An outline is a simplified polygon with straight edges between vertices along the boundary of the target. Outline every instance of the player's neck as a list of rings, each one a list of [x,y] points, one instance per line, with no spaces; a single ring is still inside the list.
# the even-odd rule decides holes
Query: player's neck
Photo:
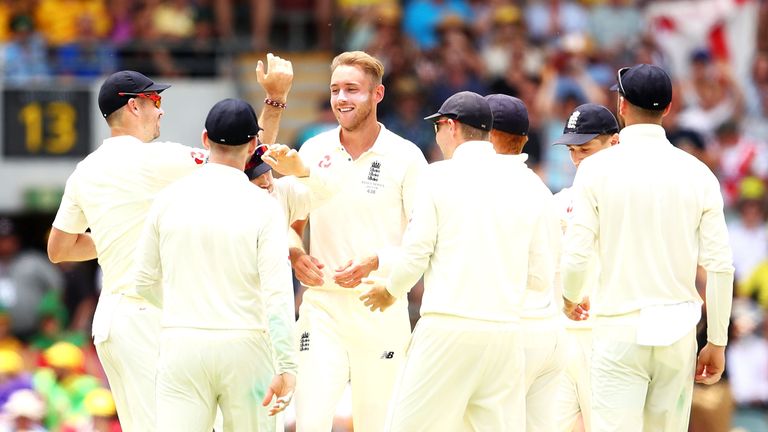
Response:
[[[131,136],[136,138],[143,142],[148,142],[152,141],[152,137],[147,137],[135,128],[119,125],[115,125],[110,128],[111,133],[111,137],[126,136]]]
[[[353,159],[357,159],[361,155],[372,147],[379,135],[381,127],[374,117],[371,121],[367,122],[360,127],[352,131],[346,130],[342,128],[340,134],[340,142]]]

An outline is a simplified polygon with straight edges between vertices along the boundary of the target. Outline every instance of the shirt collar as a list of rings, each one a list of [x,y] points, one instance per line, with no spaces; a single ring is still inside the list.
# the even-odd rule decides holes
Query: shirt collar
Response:
[[[375,141],[371,147],[362,154],[373,153],[383,155],[392,151],[392,146],[388,145],[387,142],[388,140],[386,136],[390,133],[382,123],[377,122],[380,127],[378,135]],[[335,135],[336,141],[340,149],[344,147],[340,141],[341,126],[338,126],[335,130]]]

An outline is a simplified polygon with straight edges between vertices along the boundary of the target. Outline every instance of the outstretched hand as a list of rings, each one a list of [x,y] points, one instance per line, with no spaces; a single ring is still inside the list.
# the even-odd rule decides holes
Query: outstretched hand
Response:
[[[360,288],[364,289],[368,288],[366,292],[358,298],[368,307],[374,313],[377,309],[383,312],[395,303],[396,298],[387,291],[384,281],[377,278],[366,278],[362,278],[362,282]]]
[[[350,260],[344,265],[336,269],[335,268],[334,281],[339,285],[346,288],[353,288],[359,285],[364,277],[367,277],[370,273],[378,268],[378,256],[376,255],[370,257],[358,260]]]
[[[269,410],[269,415],[272,416],[284,410],[291,402],[296,383],[296,379],[294,375],[288,372],[277,375],[275,375],[269,386],[262,402],[262,406],[267,407],[272,403],[272,405]]]
[[[257,80],[264,90],[267,97],[278,102],[285,103],[288,94],[291,88],[294,76],[291,62],[278,56],[268,53],[267,56],[267,69],[261,60],[257,61],[256,72]]]
[[[305,177],[309,175],[309,170],[299,155],[297,151],[283,144],[274,144],[269,146],[261,159],[282,175],[293,175],[297,177]]]

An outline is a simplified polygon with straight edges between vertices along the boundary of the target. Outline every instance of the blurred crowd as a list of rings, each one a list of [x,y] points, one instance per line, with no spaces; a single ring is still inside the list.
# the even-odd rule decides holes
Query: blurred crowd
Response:
[[[242,53],[271,49],[284,33],[303,31],[302,48],[335,51],[362,49],[384,61],[386,94],[379,108],[380,120],[390,129],[416,143],[430,162],[441,158],[431,125],[421,119],[455,91],[470,90],[481,94],[504,93],[521,98],[528,105],[531,127],[526,148],[530,163],[554,192],[571,185],[575,172],[565,146],[549,146],[575,107],[586,102],[602,103],[615,111],[615,94],[609,91],[618,68],[638,63],[656,63],[671,73],[675,87],[672,110],[664,123],[671,143],[697,156],[716,173],[722,185],[736,272],[736,289],[725,385],[696,390],[691,427],[693,431],[728,430],[732,422],[748,431],[768,426],[768,191],[768,2],[760,0],[645,1],[639,0],[220,0],[0,0],[0,69],[7,84],[25,85],[52,79],[91,81],[118,69],[131,68],[152,76],[226,76],[221,58],[240,48]],[[30,421],[50,431],[115,431],[114,408],[87,335],[98,292],[98,269],[95,263],[52,265],[39,251],[22,249],[14,221],[0,218],[0,432],[15,421]],[[318,107],[318,119],[296,137],[296,146],[311,135],[336,123],[326,99]],[[420,302],[417,294],[411,298],[415,322]],[[298,19],[298,27],[285,17]]]

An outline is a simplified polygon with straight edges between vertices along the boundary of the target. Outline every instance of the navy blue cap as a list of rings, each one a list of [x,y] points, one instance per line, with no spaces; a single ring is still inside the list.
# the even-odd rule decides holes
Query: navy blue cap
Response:
[[[424,118],[424,120],[433,121],[441,117],[446,117],[481,130],[490,131],[493,126],[493,115],[488,101],[482,96],[476,93],[468,91],[463,91],[450,96],[441,106],[437,113]]]
[[[155,92],[160,93],[171,86],[170,85],[154,83],[151,79],[138,72],[130,70],[123,70],[112,74],[105,80],[100,89],[98,97],[98,103],[102,116],[105,118],[117,110],[124,106],[133,95],[120,95],[120,93],[129,93],[131,94]]]
[[[258,147],[257,149],[247,163],[244,170],[249,180],[253,180],[272,169],[273,168],[262,160],[262,156],[264,153],[264,147]]]
[[[554,141],[552,145],[582,145],[601,135],[607,135],[616,133],[620,130],[615,117],[607,108],[599,104],[587,103],[577,107],[568,119],[563,131],[563,135]]]
[[[512,134],[524,136],[528,134],[529,124],[528,112],[524,103],[518,98],[503,94],[494,94],[485,96],[491,108],[493,116],[493,129]]]
[[[256,113],[251,105],[243,100],[228,98],[218,102],[212,107],[207,116],[205,123],[205,128],[209,139],[215,143],[227,145],[240,145],[245,144],[257,136],[261,129],[258,124]]]
[[[644,64],[640,64],[632,67],[619,69],[617,76],[617,83],[611,87],[611,90],[618,90],[622,96],[634,105],[645,109],[659,111],[663,110],[670,104],[672,97],[672,85],[671,80],[667,73],[661,68],[654,65]]]

